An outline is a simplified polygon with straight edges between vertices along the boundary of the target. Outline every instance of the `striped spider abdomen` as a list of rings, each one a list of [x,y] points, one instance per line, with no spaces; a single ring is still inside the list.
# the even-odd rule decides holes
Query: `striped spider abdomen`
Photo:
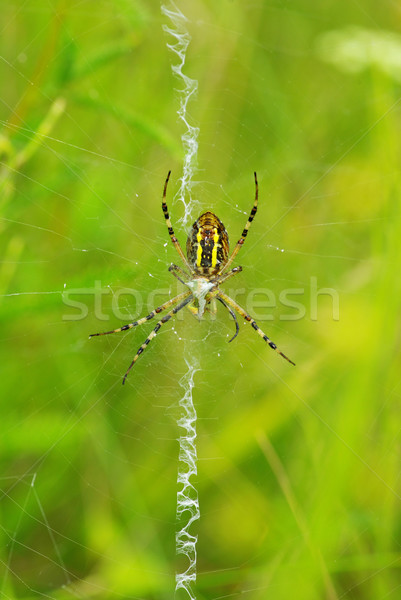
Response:
[[[203,275],[214,275],[218,273],[227,262],[229,253],[229,241],[227,232],[223,224],[217,216],[211,212],[206,212],[199,217],[194,223],[188,236],[186,247],[188,260],[190,265],[196,274]]]

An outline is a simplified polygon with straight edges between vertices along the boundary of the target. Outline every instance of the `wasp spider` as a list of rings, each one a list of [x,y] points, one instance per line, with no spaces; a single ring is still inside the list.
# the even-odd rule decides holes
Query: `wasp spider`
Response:
[[[186,286],[187,290],[156,308],[145,317],[114,330],[106,332],[93,334],[89,337],[111,334],[129,330],[150,320],[163,311],[169,309],[167,313],[161,318],[137,352],[126,372],[123,379],[123,385],[129,372],[148,345],[158,332],[164,323],[186,306],[200,319],[209,307],[210,303],[216,299],[227,309],[235,321],[236,332],[230,342],[238,335],[239,327],[234,310],[242,316],[267,343],[274,350],[290,363],[295,364],[284,354],[277,347],[260,328],[252,317],[240,306],[220,289],[220,285],[236,274],[242,271],[242,267],[238,266],[228,270],[245,241],[252,222],[256,214],[258,205],[258,184],[256,172],[254,173],[255,183],[255,200],[247,222],[240,238],[230,257],[228,234],[223,224],[215,214],[209,211],[203,214],[196,220],[191,229],[186,243],[187,259],[173,231],[166,200],[167,187],[171,171],[167,175],[164,187],[162,203],[162,208],[171,240],[185,266],[186,270],[174,264],[169,267],[169,271],[182,283]]]

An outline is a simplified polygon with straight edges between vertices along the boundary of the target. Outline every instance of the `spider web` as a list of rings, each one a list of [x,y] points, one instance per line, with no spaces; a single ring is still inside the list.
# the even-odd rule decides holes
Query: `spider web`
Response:
[[[257,1],[249,5],[176,2],[190,36],[184,72],[200,82],[196,100],[186,106],[188,125],[200,124],[196,187],[191,187],[196,151],[182,152],[183,120],[175,117],[179,101],[167,51],[166,14],[141,2],[5,5],[1,31],[1,197],[2,255],[0,281],[2,312],[2,543],[0,587],[3,598],[172,598],[175,576],[189,567],[175,558],[178,401],[192,389],[198,416],[198,474],[192,479],[200,495],[202,518],[191,533],[198,536],[197,597],[302,598],[397,598],[399,593],[399,496],[398,417],[399,371],[393,357],[396,353],[399,248],[398,184],[397,139],[399,112],[399,39],[393,32],[391,8],[343,3],[327,11],[303,2],[292,8]],[[250,327],[240,321],[240,335],[229,345],[235,326],[224,310],[200,322],[183,313],[158,333],[122,388],[121,380],[130,360],[152,327],[88,342],[87,335],[136,319],[182,290],[166,269],[176,259],[160,210],[163,182],[172,168],[168,202],[173,225],[183,247],[188,226],[204,208],[215,211],[227,227],[232,247],[242,230],[253,201],[253,170],[259,173],[260,209],[237,262],[245,271],[224,289],[254,314],[262,328],[297,365],[294,370],[262,344]],[[314,287],[338,293],[341,319],[335,320],[333,296],[323,292],[317,299],[317,318],[312,317]],[[303,305],[305,312],[281,301],[286,298]]]
[[[199,368],[198,362],[193,359],[187,361],[188,373],[181,379],[180,384],[185,392],[179,402],[182,413],[176,424],[183,430],[179,438],[179,464],[177,481],[179,488],[177,495],[177,519],[180,524],[180,528],[176,535],[176,551],[178,555],[183,555],[187,558],[189,563],[185,570],[176,574],[176,592],[183,589],[191,600],[195,600],[193,585],[196,581],[197,562],[197,535],[192,532],[193,525],[200,517],[198,492],[193,482],[194,478],[197,474],[197,450],[196,443],[197,433],[196,429],[197,415],[193,399],[194,377],[196,372]],[[189,123],[187,114],[189,102],[198,89],[198,83],[184,74],[183,69],[185,63],[188,46],[191,38],[185,26],[186,18],[173,3],[169,9],[162,4],[162,13],[171,21],[171,27],[163,26],[164,31],[174,39],[176,43],[168,44],[168,48],[178,57],[178,63],[172,65],[172,69],[182,87],[179,91],[180,97],[180,105],[177,113],[185,128],[182,138],[185,153],[183,171],[179,193],[179,199],[184,205],[185,211],[182,224],[188,225],[188,220],[192,212],[192,205],[193,201],[191,197],[192,180],[197,158],[199,129]],[[189,194],[189,203],[185,202]]]

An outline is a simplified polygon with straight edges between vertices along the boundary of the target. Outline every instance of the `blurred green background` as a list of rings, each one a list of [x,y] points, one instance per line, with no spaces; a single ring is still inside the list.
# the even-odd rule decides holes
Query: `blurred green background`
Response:
[[[87,334],[112,328],[146,313],[178,289],[166,267],[179,260],[168,238],[160,204],[166,172],[173,169],[168,195],[171,216],[182,245],[186,238],[182,204],[174,198],[182,171],[182,125],[177,119],[178,98],[163,24],[168,24],[157,2],[131,0],[36,3],[31,0],[3,4],[0,37],[1,125],[1,254],[0,277],[1,327],[1,531],[0,586],[3,598],[112,598],[171,599],[174,594],[174,573],[186,565],[175,557],[175,514],[178,449],[177,403],[184,391],[179,382],[187,371],[186,360],[199,362],[193,397],[198,413],[198,490],[202,517],[192,531],[199,535],[197,599],[234,598],[296,600],[399,598],[401,593],[400,444],[400,285],[397,281],[401,255],[400,171],[401,13],[397,2],[293,1],[178,1],[192,36],[184,72],[199,82],[198,96],[189,106],[192,123],[200,127],[193,221],[204,210],[216,212],[226,225],[233,245],[242,230],[254,198],[253,170],[259,174],[260,209],[237,263],[245,268],[225,289],[239,289],[238,301],[247,300],[246,292],[268,288],[276,296],[276,307],[254,307],[262,328],[297,365],[295,369],[270,350],[242,319],[239,337],[226,344],[235,329],[230,316],[219,306],[217,319],[198,322],[188,313],[162,330],[121,387],[122,376],[152,324],[124,334],[89,340]],[[334,320],[332,296],[319,295],[314,317],[312,281],[320,288],[330,288],[339,300],[339,320]],[[299,290],[290,297],[304,305],[304,317],[277,301],[282,290]],[[85,318],[64,301],[70,292],[88,308]],[[100,308],[106,320],[99,320],[95,286],[104,291]],[[144,301],[124,293],[125,288],[134,288]]]

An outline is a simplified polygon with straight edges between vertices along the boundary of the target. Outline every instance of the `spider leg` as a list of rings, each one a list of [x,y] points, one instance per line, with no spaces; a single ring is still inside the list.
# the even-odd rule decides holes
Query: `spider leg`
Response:
[[[155,309],[145,317],[142,318],[137,321],[127,324],[117,329],[109,331],[92,334],[88,337],[91,338],[97,336],[106,335],[110,334],[117,333],[128,330],[136,326],[140,325],[153,318],[157,314],[161,312],[185,298],[190,292],[186,291],[171,299]]]
[[[217,297],[221,297],[224,301],[241,315],[246,321],[250,322],[252,326],[255,330],[268,344],[272,349],[279,353],[282,357],[295,366],[295,363],[279,350],[275,344],[270,339],[260,328],[255,321],[244,309],[228,296],[219,290]]]
[[[132,368],[139,357],[144,351],[150,342],[157,334],[162,325],[168,321],[174,315],[188,304],[192,299],[192,293],[189,291],[184,293],[185,299],[181,303],[177,305],[165,315],[162,318],[156,325],[152,332],[148,336],[143,344],[141,345],[126,372],[123,378],[122,384],[124,384],[129,373]]]
[[[255,187],[255,200],[246,224],[241,235],[241,237],[238,241],[230,257],[225,265],[221,271],[225,271],[232,263],[246,239],[248,231],[255,216],[257,211],[258,205],[258,184],[257,175],[254,171]]]
[[[162,208],[166,222],[166,223],[171,240],[185,265],[188,267],[188,263],[183,252],[178,240],[175,236],[170,219],[167,205],[166,200],[166,195],[168,182],[170,177],[171,171],[169,171],[165,182],[163,194],[162,204]]]
[[[236,328],[236,332],[234,336],[229,340],[229,343],[233,341],[238,334],[239,332],[239,327],[238,322],[236,316],[234,312],[226,303],[221,297],[217,296],[216,295],[217,300],[219,300],[223,305],[229,311],[235,322]]]
[[[168,269],[179,281],[185,285],[185,281],[176,273],[180,273],[180,274],[188,279],[192,278],[191,277],[188,273],[176,265],[172,263]]]
[[[223,274],[222,276],[218,275],[210,281],[215,282],[219,285],[234,275],[240,272],[243,270],[242,266],[237,266],[232,269],[227,273]]]

